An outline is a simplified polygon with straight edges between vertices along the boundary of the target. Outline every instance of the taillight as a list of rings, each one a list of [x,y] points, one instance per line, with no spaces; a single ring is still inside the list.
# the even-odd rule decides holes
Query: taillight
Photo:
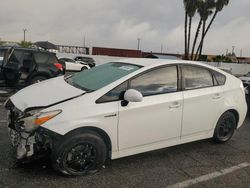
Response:
[[[59,70],[63,71],[63,66],[59,63],[54,63],[54,66]]]

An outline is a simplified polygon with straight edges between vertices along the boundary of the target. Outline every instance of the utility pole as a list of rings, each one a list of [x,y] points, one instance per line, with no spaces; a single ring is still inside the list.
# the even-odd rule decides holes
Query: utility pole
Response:
[[[85,49],[86,45],[86,39],[84,34],[83,41],[83,46]]]
[[[232,56],[234,54],[235,46],[232,46]]]
[[[163,44],[161,44],[161,53],[163,53]]]
[[[137,50],[141,49],[140,48],[140,43],[141,39],[139,38],[137,38],[138,42],[138,45]]]
[[[23,40],[25,43],[26,39],[26,33],[27,29],[23,29],[24,35],[24,40]]]

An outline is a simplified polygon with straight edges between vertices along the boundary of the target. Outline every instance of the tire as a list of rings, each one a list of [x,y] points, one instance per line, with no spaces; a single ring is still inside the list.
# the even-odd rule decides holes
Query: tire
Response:
[[[95,173],[98,169],[102,167],[105,162],[107,155],[107,148],[105,143],[103,139],[97,134],[93,132],[85,132],[87,133],[82,133],[65,136],[61,141],[62,142],[57,143],[52,151],[51,157],[51,161],[53,166],[55,170],[64,175],[75,176],[85,175],[91,173]]]
[[[36,76],[32,78],[31,77],[30,84],[34,84],[42,81],[48,79],[47,77],[43,76]]]
[[[81,69],[81,71],[89,69],[87,67],[83,66]]]
[[[236,124],[236,119],[233,113],[231,112],[225,112],[219,119],[216,126],[213,137],[213,141],[217,143],[224,143],[230,140],[233,135],[236,128],[237,122]]]

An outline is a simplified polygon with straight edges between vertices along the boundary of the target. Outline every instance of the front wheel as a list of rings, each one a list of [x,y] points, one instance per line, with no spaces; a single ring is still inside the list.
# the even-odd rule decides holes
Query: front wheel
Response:
[[[216,143],[223,143],[229,140],[230,140],[233,135],[236,128],[237,122],[236,124],[236,119],[233,113],[231,112],[225,112],[220,118],[218,121],[214,132],[213,139]]]
[[[80,133],[69,136],[66,136],[61,143],[58,143],[56,147],[52,151],[52,157],[51,155],[52,164],[57,171],[65,175],[70,175],[77,176],[95,172],[103,165],[106,159],[107,154],[107,150],[106,145],[102,138],[98,134],[92,133]]]

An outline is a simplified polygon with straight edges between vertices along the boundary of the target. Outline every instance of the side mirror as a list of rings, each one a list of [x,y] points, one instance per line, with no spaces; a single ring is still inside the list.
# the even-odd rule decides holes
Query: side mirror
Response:
[[[138,91],[134,89],[130,89],[126,91],[124,95],[124,100],[130,102],[140,102],[144,99],[143,98],[142,94]]]

